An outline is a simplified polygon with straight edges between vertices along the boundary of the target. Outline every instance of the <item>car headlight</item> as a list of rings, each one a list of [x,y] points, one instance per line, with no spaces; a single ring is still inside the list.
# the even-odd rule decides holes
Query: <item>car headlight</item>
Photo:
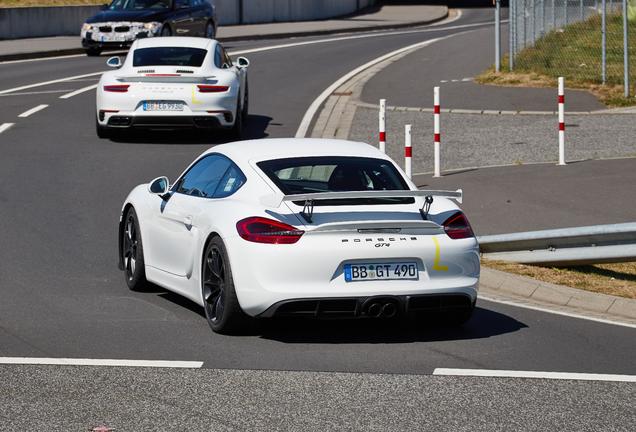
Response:
[[[82,26],[82,32],[90,31],[92,29],[92,25],[87,23],[84,23]]]
[[[160,22],[147,22],[149,23],[144,23],[144,29],[154,33],[158,32],[162,25]]]

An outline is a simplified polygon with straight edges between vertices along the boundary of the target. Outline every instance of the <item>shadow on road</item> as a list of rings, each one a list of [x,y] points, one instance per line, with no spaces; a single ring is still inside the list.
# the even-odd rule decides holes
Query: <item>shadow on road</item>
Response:
[[[528,326],[507,315],[477,306],[469,322],[460,327],[443,326],[437,319],[408,321],[395,319],[385,320],[378,319],[338,320],[318,320],[299,318],[276,318],[254,320],[251,326],[237,337],[256,337],[287,343],[325,343],[334,344],[379,343],[387,344],[396,343],[427,342],[480,339],[515,332]],[[154,285],[146,293],[153,293],[165,300],[189,310],[193,313],[205,318],[204,308],[177,294],[167,291]]]
[[[124,131],[120,133],[114,133],[110,139],[114,142],[121,143],[148,144],[174,144],[178,145],[191,144],[199,145],[202,144],[220,144],[236,140],[229,131],[214,129],[209,130],[203,129],[197,130],[136,130]],[[269,134],[266,131],[272,119],[271,117],[259,115],[249,115],[244,128],[242,140],[266,138]]]

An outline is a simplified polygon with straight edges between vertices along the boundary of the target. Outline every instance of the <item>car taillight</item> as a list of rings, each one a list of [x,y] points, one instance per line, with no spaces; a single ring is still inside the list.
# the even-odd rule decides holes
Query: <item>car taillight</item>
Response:
[[[209,85],[197,85],[199,92],[203,93],[207,93],[224,92],[228,90],[230,86]]]
[[[457,212],[450,217],[442,224],[447,235],[452,239],[462,239],[467,238],[474,237],[474,234],[466,216],[461,212]]]
[[[111,92],[127,92],[130,85],[125,84],[123,85],[105,85],[104,87],[104,91]]]
[[[236,224],[237,230],[240,236],[245,240],[258,243],[281,244],[292,244],[297,242],[305,232],[287,224],[270,219],[259,217],[250,217],[240,221]]]

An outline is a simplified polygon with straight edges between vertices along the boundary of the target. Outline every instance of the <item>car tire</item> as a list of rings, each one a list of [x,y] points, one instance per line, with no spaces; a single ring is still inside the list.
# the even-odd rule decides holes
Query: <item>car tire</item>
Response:
[[[124,226],[122,231],[121,252],[126,282],[130,290],[135,291],[143,291],[147,288],[148,284],[146,279],[142,239],[137,216],[133,207],[130,207],[125,214],[124,222]]]
[[[241,140],[243,136],[243,128],[244,114],[244,110],[239,101],[237,101],[236,117],[231,132],[232,138],[237,140]]]
[[[100,55],[102,51],[100,48],[89,48],[85,50],[87,56],[91,56],[91,57]]]
[[[205,28],[204,37],[207,38],[211,39],[215,39],[216,35],[216,28],[213,22],[212,21],[208,21]]]
[[[163,24],[162,27],[160,34],[160,36],[165,37],[173,36],[172,35],[172,31],[169,25],[167,24]]]
[[[242,310],[236,295],[230,264],[224,243],[220,237],[216,236],[210,239],[205,248],[202,261],[201,283],[205,314],[208,324],[214,332],[224,334],[236,334],[246,329],[250,322],[250,318]]]
[[[95,122],[96,126],[96,132],[97,136],[101,139],[105,139],[110,138],[111,134],[109,128],[101,125],[100,124],[96,118]]]
[[[249,113],[249,85],[247,79],[246,79],[245,83],[245,87],[243,104],[242,108],[243,124],[244,125],[247,121]]]

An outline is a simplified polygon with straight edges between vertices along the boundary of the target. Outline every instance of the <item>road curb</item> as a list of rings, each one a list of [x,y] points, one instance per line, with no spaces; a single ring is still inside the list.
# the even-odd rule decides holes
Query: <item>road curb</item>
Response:
[[[565,286],[544,282],[531,278],[482,267],[480,281],[480,291],[485,294],[492,294],[527,299],[543,305],[554,305],[560,310],[567,309],[574,313],[599,315],[610,320],[636,322],[636,299],[631,299],[586,291]]]
[[[445,12],[432,18],[405,23],[381,25],[364,27],[351,27],[329,30],[330,29],[301,32],[290,32],[270,34],[259,34],[240,36],[220,37],[216,40],[223,42],[250,41],[256,40],[279,39],[298,37],[329,35],[348,33],[357,33],[397,29],[427,25],[444,20],[449,16],[449,10],[445,7]],[[0,56],[0,62],[7,61],[21,60],[43,58],[77,54],[81,54],[85,52],[84,48],[78,47],[79,48],[58,49],[34,52],[6,54]]]
[[[499,110],[480,110],[451,108],[442,108],[440,112],[451,114],[495,115],[516,115],[539,116],[554,116],[559,113],[556,111],[521,111]],[[573,116],[602,115],[634,115],[636,113],[632,112],[615,111],[608,108],[608,110],[586,111],[569,111],[565,112],[566,115]],[[396,106],[387,106],[385,110],[397,112],[418,112],[433,113],[433,108]],[[380,106],[358,100],[353,102],[359,107],[378,110]]]

